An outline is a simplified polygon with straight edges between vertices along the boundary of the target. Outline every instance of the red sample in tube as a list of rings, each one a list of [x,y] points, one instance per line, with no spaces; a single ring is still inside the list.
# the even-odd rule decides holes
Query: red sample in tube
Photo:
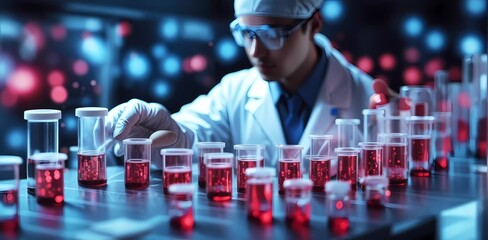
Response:
[[[390,185],[398,185],[402,186],[407,184],[407,175],[406,177],[407,169],[407,163],[406,154],[404,154],[406,150],[406,145],[389,144],[385,144],[383,154],[384,152],[384,162],[385,160]]]
[[[3,233],[14,232],[19,228],[18,219],[18,215],[17,211],[18,207],[18,191],[15,189],[0,189],[0,209],[3,209],[0,212],[0,232]]]
[[[107,181],[106,174],[106,156],[104,153],[96,154],[90,154],[78,153],[78,184],[82,186],[91,187],[98,187],[105,186]]]
[[[182,183],[191,183],[192,181],[192,174],[191,169],[190,167],[182,166],[174,166],[170,167],[165,167],[163,170],[163,189],[165,194],[169,193],[168,192],[168,188],[171,184]]]
[[[248,201],[248,218],[263,224],[271,223],[273,219],[272,207],[273,191],[273,186],[272,181],[255,180],[251,180],[247,183],[249,188],[246,193]]]
[[[325,188],[325,183],[329,181],[330,177],[331,158],[325,158],[323,159],[316,159],[310,160],[309,171],[310,178],[313,182],[312,191],[319,192],[324,192]]]
[[[55,166],[49,165],[38,165],[36,168],[36,198],[38,203],[43,205],[52,206],[59,205],[63,204],[64,200],[64,173],[62,165]]]
[[[294,160],[282,159],[279,162],[278,184],[279,192],[280,194],[284,194],[284,189],[283,185],[284,181],[288,179],[301,178],[301,161],[293,159]]]
[[[35,160],[28,158],[27,163],[28,165],[27,170],[28,168],[28,172],[27,176],[32,176],[34,179],[35,174]],[[28,194],[34,195],[35,197],[35,184],[34,182],[34,186],[29,186],[31,185],[27,184],[27,190]],[[34,181],[36,180],[32,180]]]
[[[194,224],[194,220],[193,207],[189,207],[189,208],[183,210],[181,209],[177,210],[180,211],[184,211],[179,215],[177,215],[171,216],[170,221],[170,225],[183,230],[187,230],[193,228]]]
[[[290,202],[286,202],[286,222],[288,225],[295,226],[299,226],[309,224],[310,218],[311,203],[309,199],[306,202],[302,201],[306,199],[297,199],[297,201]],[[301,193],[297,193],[298,196]]]
[[[237,191],[242,193],[246,191],[246,185],[247,177],[245,173],[246,169],[249,168],[254,168],[258,166],[258,161],[259,163],[259,167],[264,167],[264,159],[257,160],[255,159],[238,159],[237,162]]]
[[[375,176],[378,175],[382,175],[381,162],[381,151],[379,151],[375,149],[374,150],[364,149],[363,152],[364,159],[362,160],[365,162],[365,166],[364,172],[366,177],[371,175]]]
[[[206,169],[204,161],[204,156],[199,156],[199,169],[198,184],[200,187],[205,188],[206,184]]]
[[[125,161],[125,187],[135,189],[143,189],[149,187],[149,181],[150,161],[147,159],[130,159]]]
[[[350,223],[348,218],[344,217],[329,217],[328,220],[328,225],[330,230],[336,234],[341,235],[347,232],[349,228]]]
[[[476,152],[476,156],[480,158],[486,158],[487,154],[487,137],[488,119],[485,117],[483,117],[479,119],[478,124],[478,134],[476,140],[476,148],[477,146]]]
[[[210,163],[206,165],[207,175],[207,197],[214,201],[226,201],[231,199],[232,195],[232,165],[229,163]]]
[[[358,180],[358,157],[356,156],[338,156],[338,166],[337,179],[343,181],[347,181],[351,183],[351,188],[356,188],[356,187]]]
[[[430,153],[430,138],[412,138],[410,143],[411,147],[410,153],[412,161],[412,165],[410,169],[410,175],[415,176],[420,176],[425,177],[430,176],[430,169],[429,165]]]
[[[465,143],[469,141],[469,133],[470,129],[469,128],[469,123],[466,121],[461,119],[457,121],[457,141]]]

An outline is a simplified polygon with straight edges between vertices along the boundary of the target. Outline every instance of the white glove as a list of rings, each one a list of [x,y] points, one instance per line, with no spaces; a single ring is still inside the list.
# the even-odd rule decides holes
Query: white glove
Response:
[[[157,103],[148,103],[138,99],[131,99],[130,101],[121,104],[110,110],[106,119],[105,128],[106,136],[111,137],[116,141],[114,148],[114,154],[119,157],[125,154],[125,150],[121,141],[128,138],[148,138],[153,133],[159,130],[167,130],[176,133],[176,141],[164,147],[177,147],[188,148],[192,146],[194,134],[191,130],[181,127],[171,118],[170,114],[165,107]],[[158,146],[160,147],[151,149],[152,153],[152,163],[157,166],[161,166],[161,161],[160,150],[162,146]]]

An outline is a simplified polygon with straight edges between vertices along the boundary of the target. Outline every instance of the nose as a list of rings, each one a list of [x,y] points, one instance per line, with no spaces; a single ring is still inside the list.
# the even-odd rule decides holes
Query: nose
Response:
[[[259,39],[257,36],[256,38],[252,39],[249,50],[249,53],[252,57],[259,58],[267,54],[269,50],[266,47]]]

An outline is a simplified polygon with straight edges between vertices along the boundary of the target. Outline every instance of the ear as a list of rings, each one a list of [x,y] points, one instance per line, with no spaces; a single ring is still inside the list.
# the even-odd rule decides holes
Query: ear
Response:
[[[321,11],[316,11],[310,20],[310,27],[311,35],[310,35],[313,41],[313,39],[314,35],[322,30],[323,22],[322,16],[320,12]]]

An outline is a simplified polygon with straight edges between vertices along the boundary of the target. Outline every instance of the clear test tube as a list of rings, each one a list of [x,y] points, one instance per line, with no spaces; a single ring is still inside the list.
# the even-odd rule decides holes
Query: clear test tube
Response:
[[[186,230],[193,228],[194,224],[194,209],[193,196],[195,189],[194,185],[190,183],[180,183],[176,184],[172,184],[168,189],[169,195],[169,211],[170,225],[171,225],[179,229]]]
[[[447,71],[443,70],[439,70],[435,72],[434,85],[434,106],[433,112],[451,112],[452,106],[451,101],[448,95],[448,90],[449,76]]]
[[[409,149],[408,153],[409,161],[409,167],[410,175],[413,176],[427,177],[430,176],[431,164],[432,163],[431,146],[432,132],[434,120],[433,116],[413,116],[406,119],[409,127]]]
[[[309,177],[313,183],[312,191],[320,192],[324,192],[325,188],[325,183],[330,180],[331,168],[331,163],[332,155],[330,151],[332,135],[309,135],[310,143],[310,155],[306,156],[309,161]]]
[[[197,149],[198,160],[199,164],[199,170],[198,183],[199,187],[205,188],[206,184],[206,171],[204,159],[204,155],[207,153],[222,153],[225,146],[225,142],[199,142],[195,144]]]
[[[192,162],[193,150],[184,148],[166,148],[168,149],[163,149],[159,152],[162,156],[163,166],[163,190],[166,195],[168,193],[168,189],[172,184],[181,183],[192,183],[192,170],[191,166]]]
[[[386,201],[389,182],[388,178],[385,176],[367,176],[364,178],[365,192],[365,197],[368,208],[384,208]]]
[[[382,128],[379,133],[408,133],[408,129],[406,121],[407,121],[407,118],[403,116],[385,116],[382,120]]]
[[[469,86],[466,82],[459,83],[449,83],[449,91],[452,95],[452,113],[451,117],[452,135],[452,144],[454,156],[459,157],[468,157],[470,152],[469,150],[470,132],[470,125],[469,121],[470,119],[471,97],[469,91]],[[463,77],[464,79],[465,71],[463,67]]]
[[[49,206],[62,206],[64,203],[64,170],[65,162],[68,158],[66,154],[62,153],[41,153],[34,155],[33,159],[35,163],[35,167],[36,171],[35,175],[36,183],[36,200],[39,204]]]
[[[131,189],[144,189],[149,186],[150,178],[151,149],[152,140],[145,138],[129,138],[123,140],[125,150],[124,159],[125,174],[124,181],[125,187]]]
[[[364,178],[368,176],[379,176],[383,175],[383,144],[379,142],[363,142],[358,144],[361,150],[360,154],[359,173],[359,181],[363,187],[364,185]]]
[[[58,128],[59,128],[58,122],[61,117],[61,111],[52,109],[36,109],[34,110],[26,110],[24,113],[24,119],[27,120],[27,189],[28,193],[34,195],[35,193],[35,165],[33,160],[31,160],[32,156],[36,154],[50,152],[58,152],[59,148],[58,140],[59,136]]]
[[[326,183],[326,204],[325,202],[326,210],[326,214],[328,217],[328,226],[332,232],[342,234],[346,232],[349,228],[350,223],[348,218],[350,205],[349,193],[351,189],[351,184],[347,181],[339,181],[333,180]]]
[[[381,131],[382,132],[385,114],[385,110],[381,109],[364,109],[362,110],[363,118],[363,141],[366,142],[378,142],[378,135]]]
[[[308,225],[310,221],[311,201],[311,191],[313,183],[310,179],[302,178],[300,179],[288,179],[284,181],[285,197],[286,221],[289,225],[293,226]]]
[[[400,95],[408,100],[410,104],[411,108],[410,108],[412,116],[431,116],[434,111],[434,97],[433,88],[426,86],[402,86],[400,89]]]
[[[289,179],[302,178],[302,156],[303,146],[297,145],[277,145],[276,147],[279,165],[278,166],[278,190],[280,194],[285,194],[283,184],[285,180]]]
[[[383,145],[383,164],[386,175],[389,179],[390,185],[399,186],[406,186],[408,179],[408,163],[407,158],[408,134],[404,133],[384,133],[379,135],[380,141]]]
[[[338,133],[338,143],[337,147],[339,148],[346,147],[356,147],[357,145],[361,140],[359,139],[358,126],[360,124],[360,120],[358,119],[337,119],[336,118],[335,123],[337,125]]]
[[[434,156],[432,171],[436,173],[446,173],[449,169],[449,160],[452,148],[451,139],[451,112],[435,112],[434,115],[435,121],[434,123],[433,138],[435,142],[433,146],[433,150]]]
[[[360,152],[359,148],[336,148],[335,151],[338,160],[337,176],[337,180],[349,182],[352,188],[355,189],[358,183],[358,166],[359,152]]]
[[[22,164],[22,158],[17,156],[12,156],[2,155],[0,158],[0,226],[0,232],[3,233],[15,232],[19,229],[18,212],[19,205],[18,200],[19,178],[19,165]]]
[[[227,153],[209,153],[205,154],[205,161],[207,174],[206,178],[207,182],[206,186],[207,192],[207,196],[210,200],[217,201],[226,201],[231,200],[232,196],[232,177],[233,170],[232,165],[234,157],[234,153]]]
[[[105,128],[105,118],[108,113],[108,109],[100,107],[83,107],[75,109],[75,115],[79,118],[78,125],[78,185],[86,187],[98,187],[105,186],[107,183],[106,169]]]
[[[481,54],[475,54],[472,56],[473,72],[473,91],[471,95],[473,96],[473,106],[471,123],[472,129],[471,135],[473,142],[473,151],[478,158],[487,158],[487,149],[488,137],[487,133],[488,129],[488,112],[487,108],[488,96],[488,56],[485,52]]]
[[[239,145],[234,145],[235,155],[236,160],[237,164],[237,191],[242,193],[246,191],[246,185],[247,177],[245,171],[249,168],[264,167],[264,149],[265,149],[264,145],[254,144],[237,144]]]
[[[266,224],[272,223],[273,219],[273,186],[274,178],[276,174],[276,169],[268,167],[264,167],[262,168],[250,168],[246,169],[247,183],[246,198],[248,218],[252,221],[255,221],[259,223]]]

